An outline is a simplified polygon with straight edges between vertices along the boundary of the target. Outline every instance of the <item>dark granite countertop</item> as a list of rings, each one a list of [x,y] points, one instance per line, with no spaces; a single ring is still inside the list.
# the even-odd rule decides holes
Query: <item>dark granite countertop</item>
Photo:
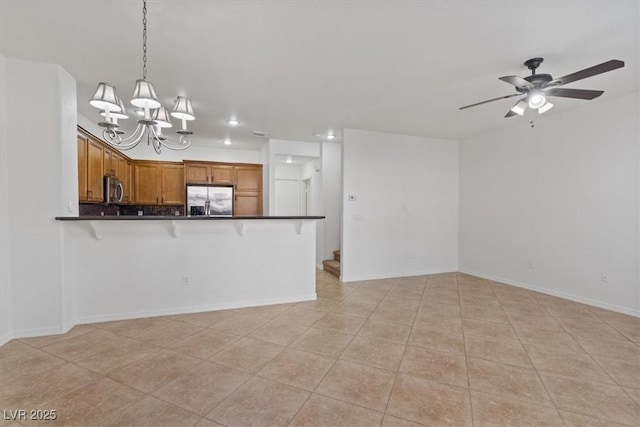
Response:
[[[55,220],[64,221],[169,221],[182,221],[237,220],[310,220],[325,219],[325,216],[245,216],[217,217],[195,216],[153,216],[149,215],[145,216],[121,216],[90,216],[68,217],[55,217]]]

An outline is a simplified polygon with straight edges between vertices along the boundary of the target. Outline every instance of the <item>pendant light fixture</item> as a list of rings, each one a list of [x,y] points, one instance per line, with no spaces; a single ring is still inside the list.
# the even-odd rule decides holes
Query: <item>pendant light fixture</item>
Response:
[[[142,79],[137,80],[132,98],[130,102],[143,113],[133,134],[127,138],[122,138],[124,132],[119,129],[118,119],[128,119],[123,101],[117,96],[115,87],[108,83],[100,82],[89,104],[100,110],[104,120],[97,124],[103,128],[103,138],[111,145],[122,150],[127,150],[136,146],[142,141],[146,139],[148,145],[152,146],[159,155],[163,147],[175,150],[184,150],[190,147],[191,143],[190,135],[194,133],[187,129],[187,121],[195,120],[191,99],[182,96],[178,96],[171,114],[159,101],[152,83],[147,80],[147,13],[146,0],[143,0],[143,42],[142,46],[143,56],[143,68]],[[172,141],[162,134],[162,128],[172,128],[171,116],[181,121],[182,127],[176,133],[180,135],[177,142]]]

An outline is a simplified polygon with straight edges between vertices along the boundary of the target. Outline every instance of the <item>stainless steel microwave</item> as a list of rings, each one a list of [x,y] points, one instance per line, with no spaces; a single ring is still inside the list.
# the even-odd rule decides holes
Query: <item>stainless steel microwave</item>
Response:
[[[104,176],[104,202],[108,204],[112,203],[121,203],[123,199],[124,194],[124,190],[123,183],[115,178],[108,176]]]

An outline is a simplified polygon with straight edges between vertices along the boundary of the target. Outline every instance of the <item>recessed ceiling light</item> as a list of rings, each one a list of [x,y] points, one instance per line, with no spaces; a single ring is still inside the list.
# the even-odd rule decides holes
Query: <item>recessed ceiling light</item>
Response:
[[[290,155],[288,158],[287,156],[286,163],[292,163],[293,161]]]
[[[239,125],[239,121],[235,118],[232,118],[227,121],[227,123],[231,126],[237,126]]]
[[[336,138],[336,136],[332,133],[328,133],[326,137],[328,140],[332,140]]]
[[[231,143],[230,139],[226,139],[222,142],[226,145],[231,145]]]

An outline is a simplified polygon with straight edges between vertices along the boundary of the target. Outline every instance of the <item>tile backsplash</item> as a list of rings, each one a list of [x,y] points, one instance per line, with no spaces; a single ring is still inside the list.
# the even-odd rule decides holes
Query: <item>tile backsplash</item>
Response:
[[[79,216],[113,216],[117,215],[130,216],[137,216],[139,211],[142,211],[143,215],[148,216],[180,216],[184,215],[184,206],[160,206],[138,205],[112,205],[90,204],[81,204],[79,206]]]

